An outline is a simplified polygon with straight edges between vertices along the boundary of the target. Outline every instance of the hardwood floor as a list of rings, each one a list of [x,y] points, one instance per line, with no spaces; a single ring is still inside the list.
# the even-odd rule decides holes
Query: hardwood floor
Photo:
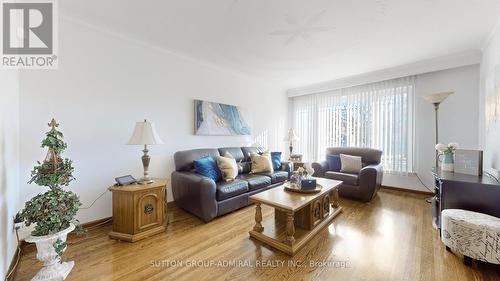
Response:
[[[109,225],[90,231],[87,237],[72,236],[69,240],[70,246],[64,258],[77,262],[67,280],[500,280],[500,270],[498,266],[475,262],[471,269],[463,265],[462,258],[446,251],[440,240],[437,232],[431,226],[430,205],[424,202],[425,195],[386,190],[381,190],[376,198],[368,204],[342,199],[343,212],[292,258],[249,238],[248,231],[253,227],[255,206],[250,206],[206,224],[177,208],[169,208],[169,224],[166,232],[135,243],[120,242],[108,238],[107,234],[112,229]],[[29,280],[41,266],[33,251],[23,255],[15,280]],[[274,210],[263,205],[263,219],[272,218]],[[228,266],[216,262],[239,261],[243,264]]]

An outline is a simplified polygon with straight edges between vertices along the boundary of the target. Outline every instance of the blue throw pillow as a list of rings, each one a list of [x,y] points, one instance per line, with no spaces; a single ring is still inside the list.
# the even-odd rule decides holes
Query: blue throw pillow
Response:
[[[281,161],[281,152],[271,152],[271,158],[274,170],[281,170],[282,166]]]
[[[328,168],[330,171],[339,172],[340,172],[341,168],[341,162],[340,155],[327,155],[326,160],[328,164]]]
[[[216,182],[220,180],[222,176],[220,171],[215,160],[211,157],[210,156],[206,156],[194,161],[193,161],[196,172],[202,175],[210,178]]]

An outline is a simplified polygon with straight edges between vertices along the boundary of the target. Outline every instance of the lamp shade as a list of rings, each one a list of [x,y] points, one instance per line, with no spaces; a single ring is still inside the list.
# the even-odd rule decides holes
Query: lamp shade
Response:
[[[283,140],[283,141],[294,142],[292,141],[297,141],[299,140],[298,136],[297,136],[292,128],[291,127],[288,131],[288,133]]]
[[[447,97],[453,94],[453,92],[440,92],[442,93],[437,93],[428,95],[423,97],[427,102],[435,104],[439,104],[444,101]]]
[[[137,122],[134,130],[133,134],[127,144],[130,145],[144,145],[163,144],[163,142],[158,135],[156,131],[154,123],[149,122],[145,119],[144,122]]]

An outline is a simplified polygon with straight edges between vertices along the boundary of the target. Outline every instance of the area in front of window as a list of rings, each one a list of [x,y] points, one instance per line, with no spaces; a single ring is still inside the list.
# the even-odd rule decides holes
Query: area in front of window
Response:
[[[413,103],[415,84],[414,77],[406,77],[397,79],[330,91],[330,92],[298,97],[293,98],[293,126],[300,140],[295,146],[295,151],[300,152],[303,156],[304,161],[314,161],[324,159],[326,147],[367,147],[379,149],[383,151],[382,159],[386,172],[407,173],[413,171]]]

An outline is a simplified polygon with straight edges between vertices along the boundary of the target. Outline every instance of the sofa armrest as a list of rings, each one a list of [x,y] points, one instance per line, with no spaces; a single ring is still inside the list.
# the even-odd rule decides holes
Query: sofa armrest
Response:
[[[368,165],[361,169],[359,176],[359,184],[360,188],[367,191],[367,194],[371,194],[369,201],[374,196],[380,187],[382,182],[383,176],[383,164],[377,164],[375,165]]]
[[[216,185],[212,179],[192,172],[182,172],[174,171],[172,174],[172,192],[176,205],[189,212],[197,216],[206,222],[210,221],[217,216]]]
[[[282,167],[281,171],[286,171],[288,174],[288,178],[290,178],[291,174],[293,171],[293,167],[291,163],[289,162],[283,161],[282,163],[281,161]]]
[[[325,161],[317,162],[313,162],[311,165],[315,172],[314,172],[313,176],[318,177],[324,177],[326,172],[328,171],[328,164],[326,160]]]

